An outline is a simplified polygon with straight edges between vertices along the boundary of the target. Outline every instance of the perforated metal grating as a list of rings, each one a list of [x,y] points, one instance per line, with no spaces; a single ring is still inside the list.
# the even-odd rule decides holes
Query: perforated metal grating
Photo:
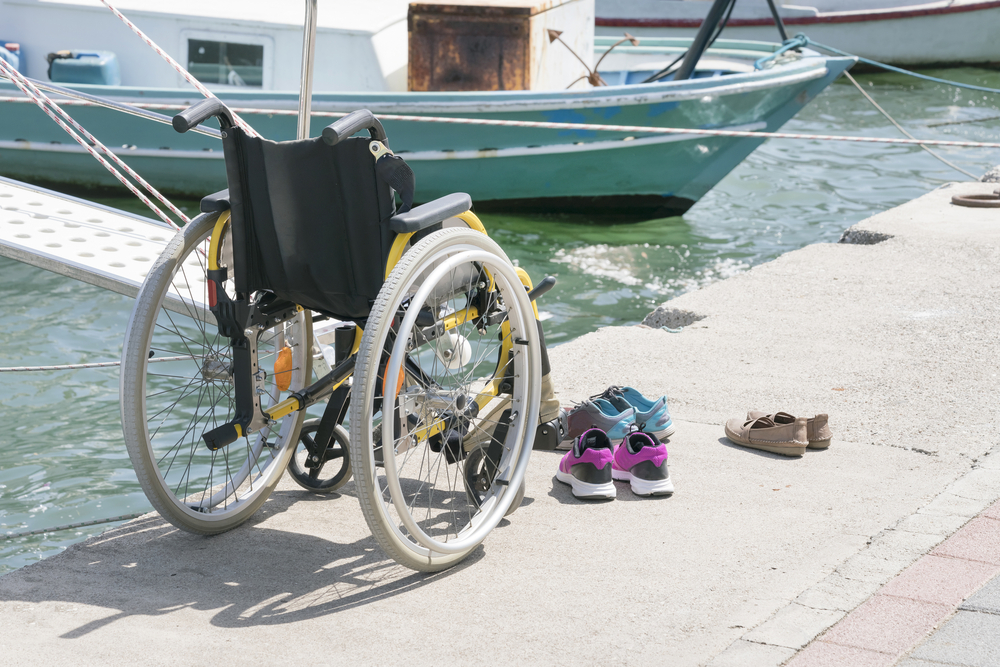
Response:
[[[76,198],[0,177],[0,255],[20,261],[129,296],[134,297],[147,274],[175,232],[165,224]],[[184,273],[204,283],[205,270],[199,253],[192,253],[185,262],[198,270]],[[194,293],[203,293],[202,289],[194,289]]]

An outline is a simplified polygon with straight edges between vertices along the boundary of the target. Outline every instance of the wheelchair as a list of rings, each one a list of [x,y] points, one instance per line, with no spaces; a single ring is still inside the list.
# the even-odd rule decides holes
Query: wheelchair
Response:
[[[176,234],[143,280],[126,332],[120,386],[123,431],[130,459],[146,496],[163,518],[184,531],[214,535],[242,524],[262,505],[287,469],[304,488],[324,494],[354,479],[363,515],[381,549],[400,564],[422,571],[438,571],[460,562],[522,501],[528,456],[540,433],[550,433],[557,422],[549,418],[539,427],[539,408],[552,403],[545,346],[534,300],[556,282],[549,276],[535,288],[526,272],[514,265],[472,211],[470,196],[458,193],[412,208],[412,173],[390,149],[382,124],[367,110],[354,112],[327,127],[321,137],[277,143],[245,134],[219,99],[205,99],[174,117],[174,128],[183,132],[215,116],[221,125],[229,190],[202,199],[201,214]],[[310,406],[323,407],[322,418],[305,419]],[[396,211],[395,191],[399,190],[405,206]],[[332,361],[320,347],[333,347]]]

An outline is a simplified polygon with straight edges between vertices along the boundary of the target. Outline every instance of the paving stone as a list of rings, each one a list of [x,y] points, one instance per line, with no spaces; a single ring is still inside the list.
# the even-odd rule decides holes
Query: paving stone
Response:
[[[920,511],[905,519],[896,526],[897,530],[934,535],[945,537],[951,535],[969,521],[967,517],[955,515],[949,515],[927,514]]]
[[[990,468],[980,467],[971,471],[948,487],[947,491],[959,497],[990,501],[995,501],[1000,495],[1000,468]]]
[[[961,665],[958,663],[947,662],[929,661],[920,659],[908,658],[898,663],[897,663],[895,667],[946,667]]]
[[[959,608],[966,610],[987,612],[1000,615],[1000,577],[995,577],[965,601]]]
[[[795,601],[805,606],[821,609],[848,611],[852,610],[870,597],[879,589],[880,584],[876,582],[853,579],[848,579],[838,572],[834,572],[824,579],[800,594]]]
[[[888,653],[898,656],[912,647],[953,611],[953,607],[884,595],[876,595],[851,613],[821,638],[825,642]]]
[[[925,554],[941,542],[941,537],[936,535],[897,530],[888,530],[879,535],[872,543],[869,549],[875,554],[893,560],[907,560],[912,561]]]
[[[884,583],[897,574],[915,560],[914,556],[903,559],[898,559],[877,555],[872,549],[867,549],[844,562],[836,571],[845,577],[851,579],[880,584]]]
[[[797,654],[785,667],[891,667],[898,657],[894,654],[889,654],[863,649],[832,644],[822,641],[818,641],[811,644],[805,649]]]
[[[982,516],[989,518],[1000,520],[1000,502],[995,502],[993,505],[983,512]]]
[[[1000,662],[1000,616],[984,613],[968,611],[960,611],[937,632],[912,653],[912,657],[978,667],[996,667]]]
[[[980,500],[961,497],[946,491],[938,495],[927,505],[918,511],[926,514],[953,515],[971,518],[976,516],[987,506],[987,502]]]
[[[937,547],[932,554],[974,560],[1000,565],[1000,521],[993,519],[979,517],[973,520]]]
[[[845,612],[836,610],[813,609],[793,602],[781,609],[770,619],[745,635],[744,638],[751,641],[798,649],[806,645],[822,632],[842,618]]]
[[[757,643],[740,639],[733,643],[722,653],[709,662],[707,667],[777,667],[782,664],[795,654],[795,649]]]
[[[889,595],[945,605],[956,606],[963,600],[996,575],[1000,569],[996,565],[961,559],[929,555],[920,559],[897,577],[892,580],[878,592],[882,595]]]

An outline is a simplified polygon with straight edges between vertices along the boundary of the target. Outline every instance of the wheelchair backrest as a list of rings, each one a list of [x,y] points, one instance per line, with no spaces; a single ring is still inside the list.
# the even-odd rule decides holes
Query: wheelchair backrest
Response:
[[[377,176],[368,138],[348,138],[330,147],[319,138],[282,142],[250,137],[237,127],[226,129],[223,142],[232,213],[235,287],[238,293],[269,289],[281,298],[344,320],[366,318],[383,282],[384,268],[393,237],[387,224],[395,209],[393,190]]]

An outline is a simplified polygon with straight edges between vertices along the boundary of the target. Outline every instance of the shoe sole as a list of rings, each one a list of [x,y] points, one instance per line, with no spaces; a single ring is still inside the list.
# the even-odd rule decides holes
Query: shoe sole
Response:
[[[808,449],[825,449],[829,447],[832,439],[826,439],[824,440],[810,440],[808,444]]]
[[[582,499],[612,499],[616,497],[616,489],[612,481],[602,484],[595,484],[584,482],[578,479],[571,474],[558,470],[555,476],[559,481],[570,485],[573,493],[574,497]]]
[[[727,425],[725,428],[726,435],[733,443],[743,446],[773,453],[794,457],[803,456],[807,448],[807,444],[794,442],[782,443],[757,443],[739,438],[739,436],[730,430]]]
[[[668,496],[673,494],[674,490],[674,486],[669,476],[663,480],[647,480],[633,476],[630,472],[613,468],[612,469],[612,476],[614,480],[625,481],[629,482],[633,494],[640,496]]]
[[[676,430],[676,428],[671,421],[665,429],[660,431],[652,432],[652,435],[658,440],[662,441],[674,434]]]

